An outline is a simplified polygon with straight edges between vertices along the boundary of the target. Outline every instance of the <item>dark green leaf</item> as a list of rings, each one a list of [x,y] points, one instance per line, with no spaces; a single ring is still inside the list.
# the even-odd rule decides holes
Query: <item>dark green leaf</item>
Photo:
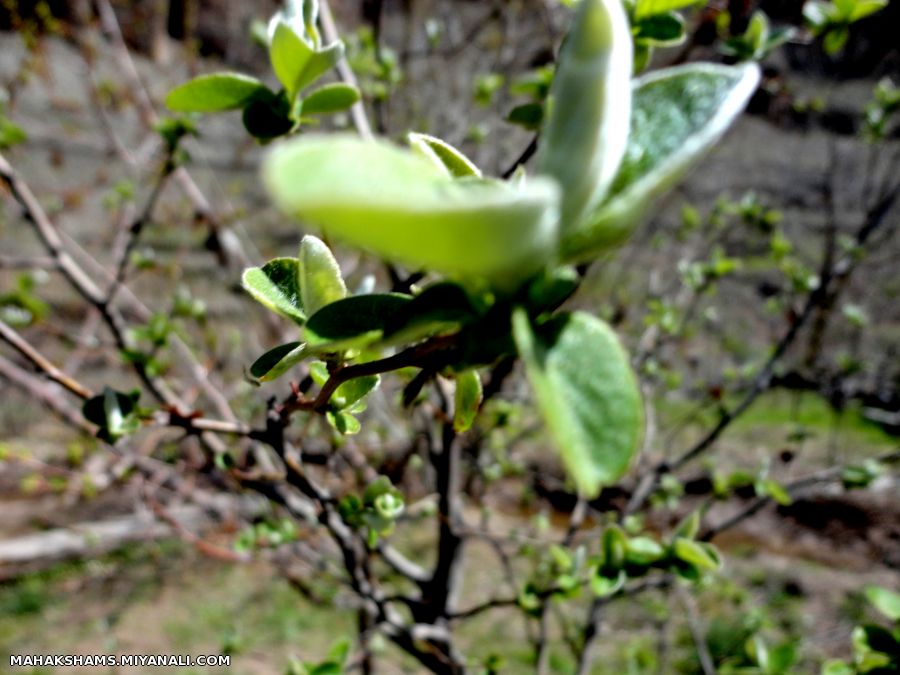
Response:
[[[533,280],[528,288],[528,311],[533,316],[538,316],[542,313],[552,311],[557,308],[577,290],[580,282],[580,277],[574,268],[567,266],[557,267]]]
[[[509,113],[506,118],[508,122],[522,127],[529,130],[534,131],[539,130],[544,118],[544,103],[528,103],[514,107]]]
[[[892,632],[878,625],[871,624],[862,627],[866,642],[872,650],[900,658],[900,643],[897,638]]]
[[[290,342],[276,347],[263,354],[250,366],[250,374],[261,381],[270,381],[275,379],[302,360],[307,354],[302,343],[298,342]]]
[[[335,351],[376,341],[381,338],[386,328],[411,300],[409,296],[397,294],[372,294],[349,297],[327,305],[311,316],[306,324],[305,333],[306,338],[311,347],[328,348]]]
[[[288,102],[283,96],[279,96],[266,92],[265,94],[254,98],[246,105],[242,114],[242,121],[247,132],[256,138],[265,141],[287,134],[292,130],[294,123],[290,117],[290,108]]]
[[[633,27],[635,38],[656,46],[674,46],[683,41],[685,34],[685,28],[684,21],[678,13],[670,12],[671,13],[652,15],[640,21]]]
[[[136,414],[137,410],[136,404],[140,395],[140,391],[134,391],[126,394],[105,386],[102,393],[87,400],[82,407],[82,412],[85,418],[99,427],[97,436],[110,443],[114,443],[124,436],[134,432],[139,428],[139,421]]]
[[[242,108],[252,99],[269,91],[263,83],[255,78],[237,73],[224,72],[197,77],[171,90],[166,99],[166,105],[172,110],[180,112],[211,112]]]
[[[461,285],[451,282],[439,282],[426,288],[392,316],[390,322],[385,329],[385,338],[393,343],[412,342],[425,337],[456,328],[463,324],[475,320],[484,310]]]
[[[599,319],[581,312],[559,316],[533,329],[524,310],[517,310],[512,321],[515,341],[526,367],[526,372],[535,392],[537,402],[570,476],[584,495],[591,496],[623,475],[636,451],[642,434],[643,412],[640,393],[626,354],[611,328]]]

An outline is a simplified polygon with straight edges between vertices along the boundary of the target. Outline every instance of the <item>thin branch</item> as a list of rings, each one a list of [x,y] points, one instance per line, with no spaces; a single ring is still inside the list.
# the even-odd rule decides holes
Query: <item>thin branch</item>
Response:
[[[510,165],[502,174],[502,178],[507,179],[513,175],[519,167],[525,164],[536,152],[538,148],[538,137],[536,134],[522,152]]]
[[[330,43],[340,38],[329,4],[328,0],[320,0],[319,6],[320,12],[320,23],[325,41]],[[350,109],[350,113],[357,131],[361,137],[370,141],[374,136],[363,102],[359,99]],[[358,88],[358,81],[345,57],[338,62],[337,67],[340,78],[344,83]]]
[[[151,98],[142,80],[125,41],[116,14],[109,0],[96,0],[96,5],[102,29],[115,53],[115,60],[122,72],[134,97],[138,113],[142,122],[146,128],[153,129],[159,119]],[[185,167],[178,167],[174,172],[173,176],[192,205],[199,220],[207,225],[211,237],[217,245],[217,252],[224,257],[223,264],[232,263],[237,266],[246,267],[251,264],[249,257],[242,248],[239,238],[217,218],[208,200]]]
[[[124,284],[130,259],[137,245],[141,233],[145,225],[151,221],[153,213],[168,179],[175,169],[173,154],[176,148],[169,148],[166,152],[162,167],[152,187],[144,207],[138,216],[133,219],[125,234],[125,241],[119,258],[115,265],[115,276],[106,293],[105,303],[109,305],[114,299],[116,294]]]
[[[709,649],[696,605],[692,596],[682,586],[676,586],[676,592],[685,611],[687,622],[704,675],[716,675],[716,670]]]
[[[54,384],[38,377],[32,372],[27,371],[12,361],[0,355],[0,377],[4,378],[24,391],[33,399],[44,404],[65,422],[82,432],[90,434],[94,433],[95,427],[89,423],[78,410],[69,404],[60,388]]]
[[[0,319],[0,338],[9,344],[32,363],[49,378],[80,398],[86,400],[94,394],[86,387],[65,373],[26,341],[22,336],[5,322]]]
[[[5,157],[0,154],[0,180],[5,183],[14,198],[23,209],[26,216],[34,226],[40,238],[51,255],[57,262],[60,270],[78,292],[87,300],[93,304],[102,303],[104,295],[100,289],[75,261],[64,247],[61,239],[55,227],[49,219],[38,201],[28,186],[14,170]]]
[[[774,501],[771,496],[763,496],[755,499],[745,508],[723,522],[705,531],[700,538],[705,541],[710,541],[724,532],[733,528],[742,522],[750,518]],[[805,489],[815,485],[839,480],[847,467],[843,465],[822,470],[796,480],[783,487],[793,500]],[[874,458],[878,463],[889,464],[900,462],[900,449]]]

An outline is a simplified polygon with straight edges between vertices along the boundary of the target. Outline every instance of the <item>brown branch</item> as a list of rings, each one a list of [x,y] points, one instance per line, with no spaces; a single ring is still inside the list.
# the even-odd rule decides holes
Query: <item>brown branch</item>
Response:
[[[52,380],[56,382],[72,393],[82,399],[89,399],[94,394],[89,389],[65,373],[26,341],[22,336],[6,323],[0,319],[0,338],[9,344],[32,363]]]
[[[115,60],[120,68],[135,98],[136,107],[141,120],[146,128],[153,129],[159,119],[151,98],[142,80],[122,34],[121,28],[113,8],[109,0],[97,0],[96,5],[102,29],[116,55]],[[199,219],[208,226],[211,239],[217,244],[219,253],[225,257],[222,263],[232,263],[236,266],[247,267],[252,263],[242,247],[239,238],[217,218],[209,202],[186,168],[180,167],[174,170],[173,176],[192,205]]]
[[[0,355],[0,376],[8,380],[26,393],[32,398],[44,404],[65,422],[82,432],[90,434],[94,433],[95,427],[89,423],[78,410],[70,405],[63,395],[63,391],[56,385],[40,378]]]
[[[350,113],[356,128],[361,137],[367,140],[373,139],[374,135],[363,102],[359,99],[350,109]],[[339,38],[338,32],[329,4],[328,0],[320,0],[319,4],[321,29],[326,42],[333,42]],[[339,76],[344,83],[354,87],[359,88],[357,79],[347,61],[344,57],[337,65]]]

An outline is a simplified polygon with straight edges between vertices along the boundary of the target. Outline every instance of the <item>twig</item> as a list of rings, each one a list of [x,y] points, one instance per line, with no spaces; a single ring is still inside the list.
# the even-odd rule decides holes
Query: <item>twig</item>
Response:
[[[158,119],[152,100],[142,80],[122,34],[120,25],[109,0],[97,0],[96,5],[103,31],[115,51],[116,59],[135,98],[137,110],[143,124],[150,130],[154,127]],[[236,235],[220,223],[208,201],[185,167],[179,167],[174,171],[173,176],[191,203],[200,220],[208,226],[211,238],[216,242],[218,252],[225,257],[222,263],[232,263],[237,266],[245,267],[251,264]]]
[[[676,585],[676,592],[685,611],[688,626],[695,646],[702,670],[705,675],[716,675],[716,670],[714,665],[700,620],[695,602],[688,592],[682,587]]]
[[[27,342],[22,336],[6,323],[0,319],[0,338],[9,344],[38,368],[52,380],[56,382],[72,393],[82,399],[89,399],[94,394],[89,389],[72,378],[62,371]]]
[[[536,134],[522,152],[501,175],[505,179],[510,178],[520,166],[525,164],[536,152],[538,148],[538,137]]]
[[[39,378],[33,373],[25,370],[13,362],[0,355],[0,376],[5,378],[24,391],[33,399],[42,403],[48,407],[64,421],[80,431],[90,434],[94,433],[95,427],[88,422],[79,411],[70,405],[63,395],[63,391],[56,385]]]
[[[719,535],[755,515],[774,500],[770,495],[757,498],[748,506],[723,522],[705,531],[699,538],[705,541],[710,541]],[[807,488],[818,484],[832,482],[841,478],[846,466],[838,466],[822,470],[796,480],[784,486],[785,489],[792,499]],[[900,462],[900,449],[874,458],[877,462],[885,464]]]
[[[115,274],[114,279],[107,291],[105,299],[106,304],[112,303],[116,294],[123,285],[126,277],[129,260],[138,242],[141,233],[145,225],[151,221],[154,210],[169,177],[173,172],[175,168],[173,157],[174,148],[169,148],[164,158],[162,168],[155,181],[142,211],[132,221],[125,234],[125,240],[121,250],[121,254],[115,265]]]
[[[832,265],[826,258],[820,271],[820,284],[809,293],[802,309],[794,318],[790,326],[774,347],[770,356],[758,373],[744,397],[734,408],[724,413],[717,424],[693,446],[672,462],[662,462],[639,482],[626,509],[626,514],[635,513],[653,492],[662,476],[678,469],[697,458],[709,449],[732,423],[747,411],[760,395],[769,389],[774,372],[781,359],[796,340],[801,330],[819,306],[828,300],[833,284],[840,287],[852,273],[858,261],[858,256],[848,254]],[[856,233],[855,242],[858,247],[864,246],[871,236],[884,222],[900,195],[892,192],[883,198],[868,211],[865,220]]]
[[[370,141],[374,136],[363,102],[359,99],[350,109],[350,113],[357,131],[361,137]],[[320,20],[323,36],[328,43],[333,42],[339,38],[337,28],[329,4],[328,0],[320,0],[319,6],[320,12]],[[345,57],[337,65],[339,76],[344,83],[358,88],[358,81]]]

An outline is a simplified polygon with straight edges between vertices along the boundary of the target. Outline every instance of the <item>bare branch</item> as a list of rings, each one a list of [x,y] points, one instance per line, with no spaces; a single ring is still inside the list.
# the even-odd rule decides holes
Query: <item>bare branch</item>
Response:
[[[50,378],[81,399],[89,399],[93,394],[89,389],[69,376],[61,370],[32,346],[17,332],[6,323],[0,319],[0,339],[8,343]]]

